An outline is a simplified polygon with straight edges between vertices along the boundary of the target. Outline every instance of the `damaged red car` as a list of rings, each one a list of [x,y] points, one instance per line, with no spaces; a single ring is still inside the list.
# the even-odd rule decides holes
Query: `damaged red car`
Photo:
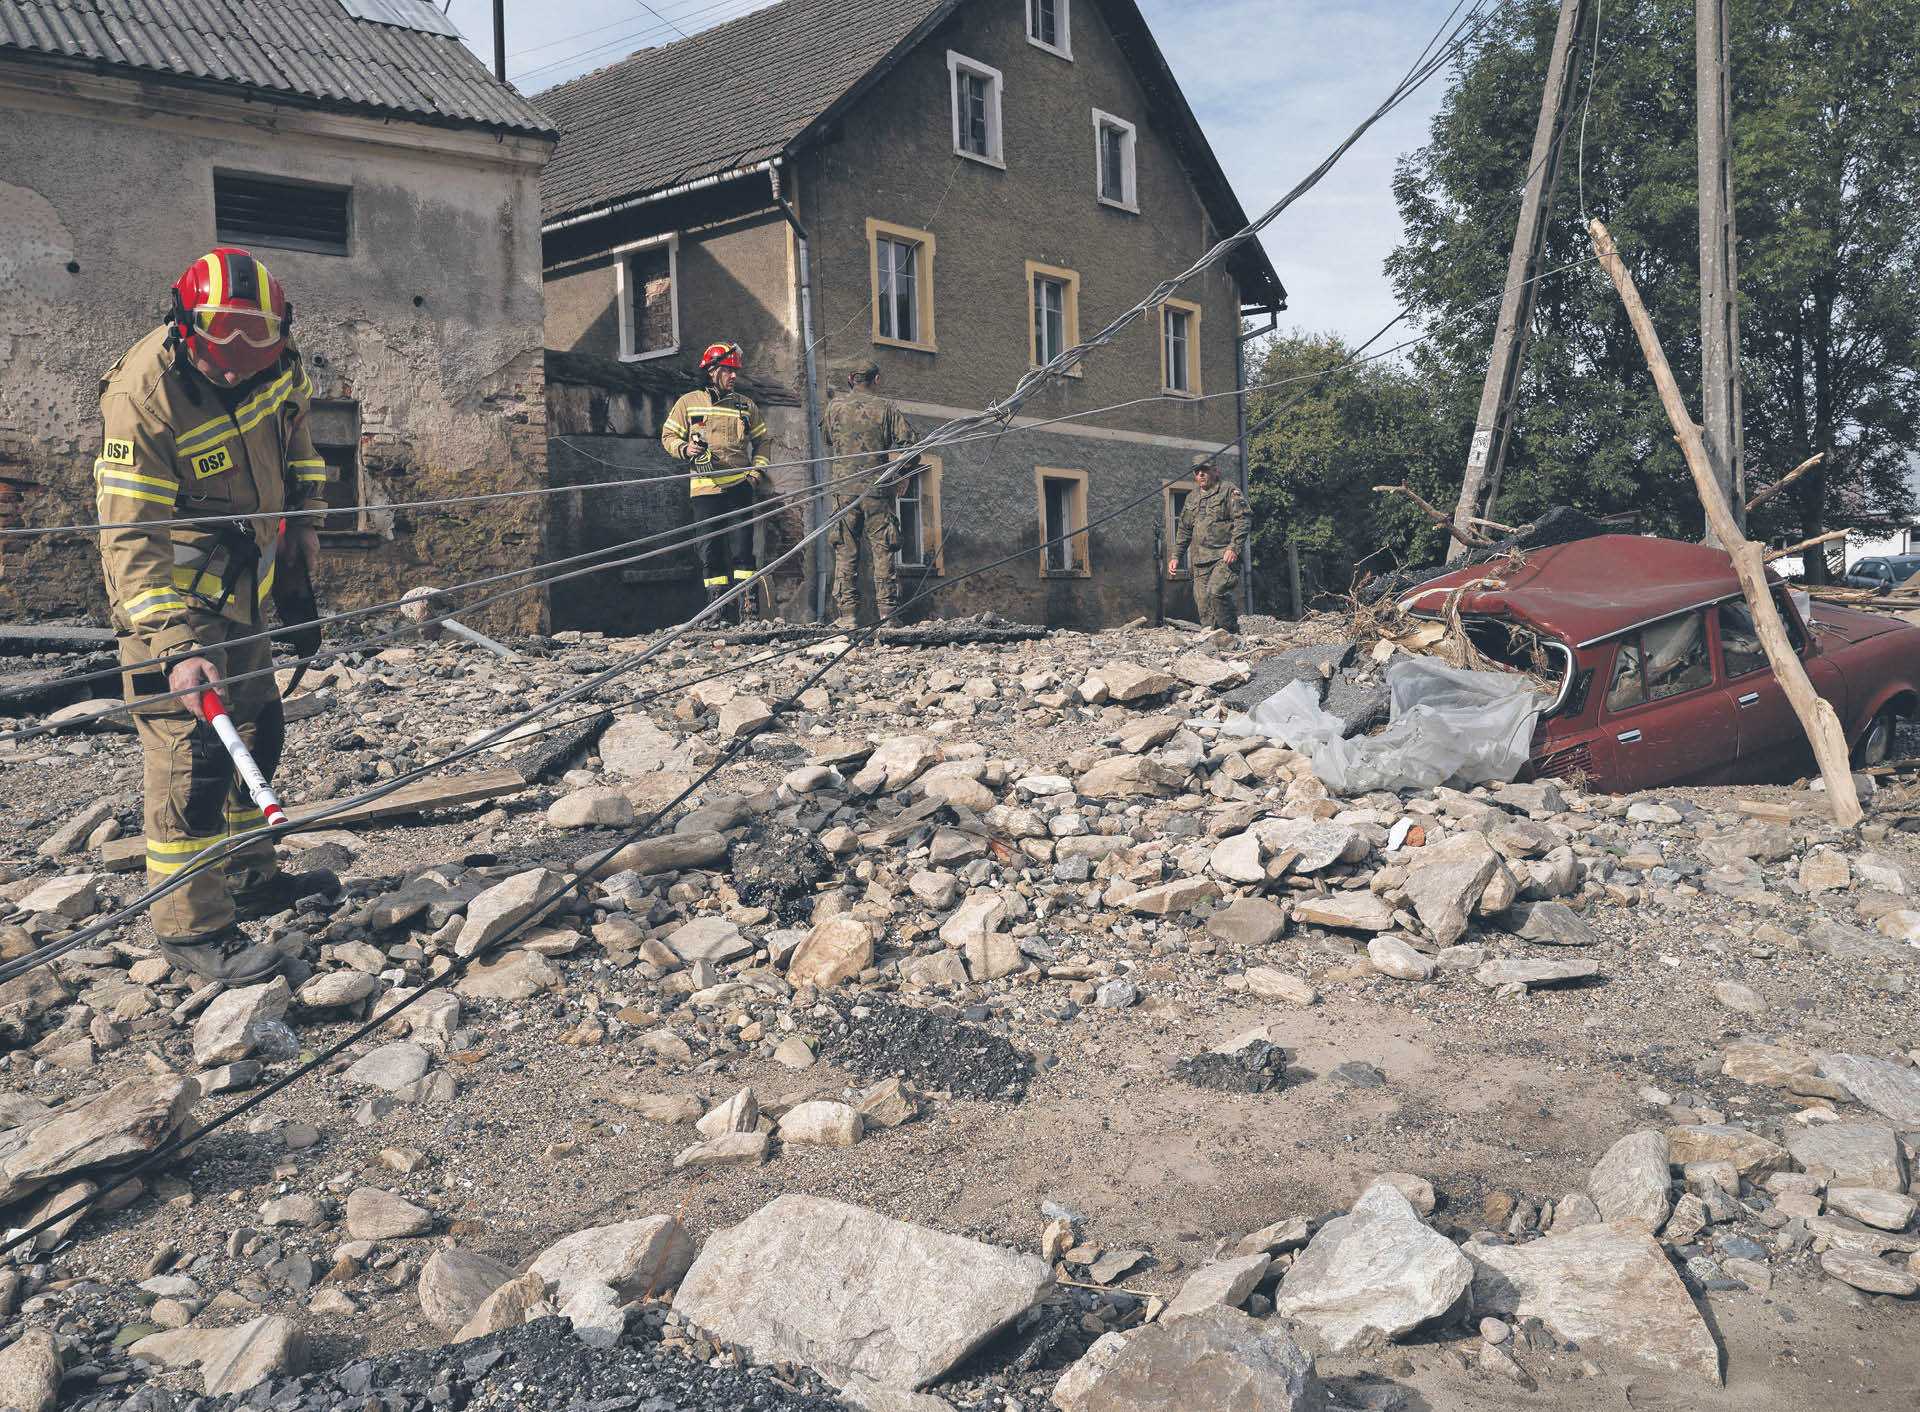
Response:
[[[1783,782],[1812,772],[1811,748],[1781,686],[1773,676],[1729,558],[1723,551],[1700,545],[1642,536],[1606,535],[1526,552],[1519,560],[1497,559],[1444,574],[1397,598],[1402,611],[1421,618],[1454,617],[1483,656],[1549,680],[1556,694],[1535,728],[1531,769],[1536,777],[1578,780],[1591,788],[1623,792],[1667,786]],[[1812,685],[1836,710],[1857,765],[1886,760],[1899,722],[1920,712],[1920,629],[1890,615],[1810,602],[1776,581],[1774,599]]]

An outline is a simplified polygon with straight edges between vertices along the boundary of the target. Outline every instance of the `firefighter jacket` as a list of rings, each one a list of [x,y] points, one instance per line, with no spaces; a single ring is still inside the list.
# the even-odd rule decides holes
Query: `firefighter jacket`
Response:
[[[672,408],[662,428],[662,446],[675,460],[690,460],[696,473],[688,487],[692,497],[718,494],[751,477],[757,469],[769,465],[763,449],[770,437],[769,430],[753,400],[734,391],[716,396],[711,389],[699,389],[683,395]],[[704,454],[689,457],[690,439],[696,431],[704,437],[708,448]]]
[[[279,511],[322,508],[326,465],[314,448],[306,422],[313,387],[297,352],[291,350],[273,370],[224,395],[175,360],[163,325],[132,346],[100,382],[104,438],[94,470],[100,523],[127,526],[101,531],[100,548],[114,626],[155,657],[223,639],[218,620],[254,624],[272,588]],[[151,523],[183,518],[254,512],[263,517],[248,521],[190,525]]]
[[[1191,547],[1190,562],[1197,565],[1219,562],[1230,547],[1238,559],[1245,560],[1250,516],[1246,500],[1237,487],[1217,479],[1215,485],[1204,491],[1196,490],[1188,494],[1175,530],[1172,555],[1176,560]]]
[[[834,463],[827,476],[830,481],[845,482],[850,477],[865,473],[877,474],[893,458],[891,453],[897,448],[912,446],[915,438],[906,419],[893,402],[870,392],[852,390],[836,395],[821,415],[820,424],[823,435],[834,455],[856,457]],[[894,469],[893,479],[896,484],[911,474],[917,462],[916,458]],[[843,485],[839,493],[854,494],[858,487]]]

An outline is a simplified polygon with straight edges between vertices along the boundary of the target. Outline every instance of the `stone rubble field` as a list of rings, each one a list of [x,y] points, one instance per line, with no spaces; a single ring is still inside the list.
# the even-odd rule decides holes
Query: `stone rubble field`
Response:
[[[1920,1232],[1913,1183],[1920,1110],[1920,782],[1896,770],[1877,777],[1862,829],[1840,833],[1801,784],[1604,797],[1561,782],[1331,798],[1300,754],[1220,725],[1284,681],[1355,661],[1332,617],[1220,636],[1173,627],[860,650],[782,707],[837,643],[685,641],[598,692],[591,728],[518,740],[462,769],[519,764],[530,782],[487,801],[287,839],[289,865],[338,870],[347,891],[255,925],[291,958],[284,978],[223,991],[171,972],[141,920],[0,986],[0,1219],[21,1230],[260,1089],[453,967],[468,966],[348,1052],[0,1264],[0,1408],[202,1412],[224,1409],[990,1412],[1492,1407],[1911,1408],[1920,1373]],[[281,781],[291,812],[393,779],[650,643],[570,633],[525,642],[511,664],[452,643],[392,649],[312,673],[294,701]],[[0,849],[0,959],[14,959],[116,909],[144,885],[108,858],[139,826],[140,757],[131,733],[94,728],[0,745],[14,823]],[[644,840],[608,850],[743,737],[747,748]],[[586,878],[505,952],[489,951],[544,895]],[[1372,712],[1367,659],[1333,693]]]

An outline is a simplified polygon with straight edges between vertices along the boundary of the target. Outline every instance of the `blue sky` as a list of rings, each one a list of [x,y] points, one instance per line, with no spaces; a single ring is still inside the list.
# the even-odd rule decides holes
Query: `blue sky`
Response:
[[[1385,96],[1453,6],[1447,0],[1140,0],[1167,58],[1250,215],[1268,206],[1310,170]],[[1372,334],[1396,309],[1381,263],[1401,234],[1390,185],[1398,156],[1421,145],[1444,90],[1444,73],[1373,129],[1309,195],[1289,210],[1264,236],[1268,250],[1291,295],[1282,325],[1337,332],[1356,341]],[[652,10],[638,0],[506,0],[508,77],[528,93],[615,61],[634,49],[660,44],[759,7],[760,0],[649,0]],[[450,15],[476,50],[492,63],[490,0],[452,0]]]

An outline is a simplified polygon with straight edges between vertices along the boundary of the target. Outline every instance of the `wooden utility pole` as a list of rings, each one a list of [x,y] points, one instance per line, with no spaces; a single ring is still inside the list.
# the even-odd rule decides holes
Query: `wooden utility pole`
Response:
[[[1596,255],[1620,294],[1699,494],[1710,533],[1729,554],[1769,664],[1813,747],[1836,823],[1847,829],[1859,824],[1864,816],[1854,784],[1845,735],[1833,707],[1815,691],[1785,629],[1767,579],[1762,547],[1747,540],[1708,458],[1701,428],[1692,421],[1635,283],[1605,226],[1595,218],[1588,224]]]
[[[1702,428],[1708,460],[1737,525],[1744,536],[1747,500],[1742,408],[1733,179],[1730,142],[1730,56],[1726,0],[1695,0],[1696,28],[1698,206],[1702,356]],[[1709,543],[1717,538],[1709,522]]]
[[[1580,64],[1577,39],[1585,23],[1587,0],[1561,0],[1560,12],[1490,359],[1454,524],[1462,532],[1470,531],[1472,519],[1493,512],[1511,432],[1515,400],[1545,241],[1546,220],[1557,175],[1562,141]],[[1447,560],[1457,560],[1466,548],[1461,536],[1452,538]]]

